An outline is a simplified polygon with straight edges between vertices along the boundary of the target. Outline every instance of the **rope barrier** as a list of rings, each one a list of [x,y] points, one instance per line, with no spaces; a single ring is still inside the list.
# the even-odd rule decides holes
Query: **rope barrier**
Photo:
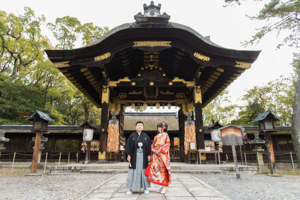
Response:
[[[27,154],[15,153],[18,155],[28,156],[32,156],[32,154]]]
[[[290,153],[275,153],[274,155],[276,156],[285,155],[290,155]],[[248,153],[245,153],[243,154],[256,155],[256,152],[252,152]],[[261,153],[266,155],[269,153],[266,152]],[[294,155],[296,155],[296,153],[291,153]]]
[[[6,155],[11,155],[15,153],[11,153],[3,154],[1,152],[1,156]]]
[[[56,154],[48,154],[48,156],[58,156],[59,154],[60,153]]]

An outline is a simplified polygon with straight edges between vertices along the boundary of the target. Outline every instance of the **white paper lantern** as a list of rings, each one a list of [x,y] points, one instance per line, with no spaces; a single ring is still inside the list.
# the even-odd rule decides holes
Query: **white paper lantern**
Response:
[[[83,134],[83,140],[86,141],[92,141],[93,137],[94,131],[93,129],[84,129]]]
[[[221,138],[219,137],[220,135],[220,131],[216,129],[213,129],[211,132],[211,140],[215,142],[217,142],[221,141]]]

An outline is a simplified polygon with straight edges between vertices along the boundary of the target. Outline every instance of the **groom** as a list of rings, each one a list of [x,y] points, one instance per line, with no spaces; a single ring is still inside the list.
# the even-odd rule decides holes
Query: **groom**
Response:
[[[150,186],[150,182],[147,181],[147,177],[144,174],[145,170],[147,167],[150,160],[151,148],[151,141],[149,137],[146,133],[142,132],[144,124],[140,121],[136,122],[136,131],[129,136],[125,150],[127,156],[127,160],[129,163],[129,169],[125,186],[128,190],[127,194],[132,194],[135,189],[139,191],[142,187],[145,194],[149,193],[148,189]]]

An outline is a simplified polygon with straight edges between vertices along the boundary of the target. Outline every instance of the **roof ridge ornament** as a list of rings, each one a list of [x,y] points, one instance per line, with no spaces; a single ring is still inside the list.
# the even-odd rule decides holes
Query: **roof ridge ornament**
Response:
[[[144,9],[144,14],[143,14],[140,12],[136,15],[134,17],[137,23],[153,24],[153,22],[156,23],[160,24],[163,23],[168,23],[169,19],[170,19],[170,15],[166,14],[165,12],[161,15],[160,11],[161,7],[161,3],[156,6],[153,1],[151,1],[149,6],[148,6],[145,4],[143,5]]]

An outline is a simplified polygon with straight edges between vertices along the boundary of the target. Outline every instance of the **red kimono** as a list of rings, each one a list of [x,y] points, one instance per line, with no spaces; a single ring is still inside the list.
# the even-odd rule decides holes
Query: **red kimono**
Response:
[[[168,135],[166,132],[159,134],[158,133],[155,137],[151,146],[151,149],[159,150],[161,152],[158,154],[152,152],[152,156],[151,167],[148,176],[148,181],[162,186],[168,186],[170,182],[171,184],[170,162],[169,147],[170,149],[170,140]]]

